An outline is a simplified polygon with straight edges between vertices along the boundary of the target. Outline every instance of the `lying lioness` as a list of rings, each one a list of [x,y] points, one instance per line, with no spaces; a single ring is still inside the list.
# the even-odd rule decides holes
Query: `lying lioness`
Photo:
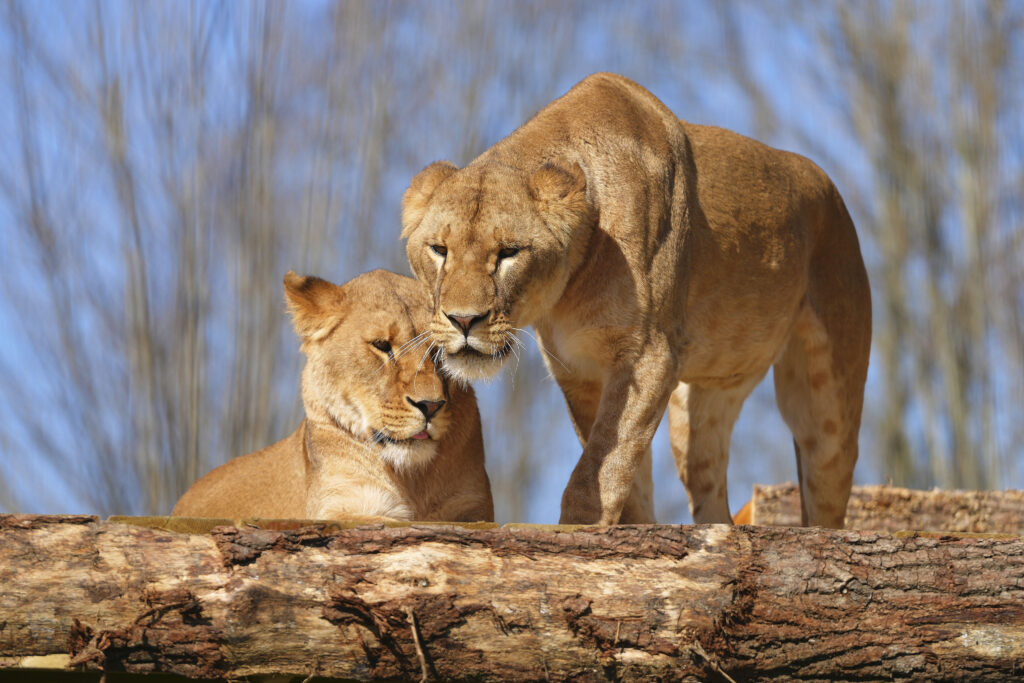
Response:
[[[854,227],[838,191],[823,171],[806,158],[772,148],[726,130],[682,122],[646,89],[618,75],[592,75],[461,170],[446,162],[432,163],[413,179],[403,198],[403,235],[412,268],[433,294],[434,315],[430,328],[448,371],[463,380],[493,375],[512,352],[516,332],[533,324],[550,370],[563,390],[583,451],[562,498],[562,523],[652,522],[650,442],[668,405],[672,446],[695,522],[730,522],[725,480],[731,431],[744,400],[773,365],[778,404],[796,444],[804,524],[842,527],[855,462],[871,333],[870,291]]]
[[[406,520],[493,521],[493,504],[484,459],[479,417],[473,392],[468,387],[449,385],[434,365],[425,331],[430,315],[427,298],[416,281],[380,269],[358,277],[343,286],[289,272],[284,281],[287,302],[307,360],[302,376],[302,396],[306,417],[293,434],[272,446],[234,459],[205,475],[182,496],[171,513],[178,516],[340,519],[363,521]]]

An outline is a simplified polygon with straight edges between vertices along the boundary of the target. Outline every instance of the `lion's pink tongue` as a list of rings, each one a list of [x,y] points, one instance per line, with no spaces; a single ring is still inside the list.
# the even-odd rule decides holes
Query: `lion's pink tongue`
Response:
[[[411,436],[414,439],[421,440],[429,438],[429,434],[425,430]]]

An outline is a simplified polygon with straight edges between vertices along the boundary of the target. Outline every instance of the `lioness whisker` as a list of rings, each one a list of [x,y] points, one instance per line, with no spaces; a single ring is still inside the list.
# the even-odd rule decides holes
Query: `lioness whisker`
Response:
[[[432,340],[428,345],[423,354],[419,362],[418,362],[414,377],[414,389],[416,389],[419,375],[421,369],[426,358],[434,347],[434,343]]]
[[[514,345],[511,345],[507,347],[509,351],[515,356],[517,362],[516,366],[518,369],[518,364],[520,360],[520,356]],[[514,335],[512,339],[515,339]],[[517,342],[520,340],[516,340]]]
[[[510,329],[527,334],[536,342],[538,348],[554,360],[567,372],[571,372],[571,370],[556,356],[542,345],[535,335],[523,328],[518,328],[514,327]]]
[[[514,333],[516,332],[512,332],[506,334],[507,339],[509,339],[513,342],[518,345],[522,348],[525,348],[525,343]],[[517,327],[512,329],[518,329]]]
[[[430,335],[430,330],[426,330],[416,335],[400,346],[396,353],[397,354],[402,354],[409,347],[415,344]]]
[[[406,354],[414,350],[428,339],[430,332],[426,331],[414,337],[405,343],[396,350],[392,352],[392,356],[388,360],[382,361],[381,365],[377,368],[378,371],[384,368],[389,361],[396,362]]]
[[[518,371],[519,363],[520,365],[521,358],[520,353],[516,352],[514,347],[510,347],[511,350],[516,359],[515,367],[513,373],[513,378]],[[521,346],[523,344],[520,340],[516,339],[516,340]]]
[[[394,358],[397,360],[418,347],[429,337],[430,331],[426,331],[414,337],[401,346],[394,353]]]
[[[378,368],[378,371],[384,368],[389,361],[397,362],[404,354],[412,350],[426,339],[423,338],[430,333],[426,332],[418,335],[401,346],[397,351],[393,351],[391,357],[387,360],[383,361]],[[413,343],[414,345],[410,347]]]
[[[427,346],[423,353],[417,366],[417,373],[418,373],[424,362],[431,352],[435,347],[435,345],[432,340]]]

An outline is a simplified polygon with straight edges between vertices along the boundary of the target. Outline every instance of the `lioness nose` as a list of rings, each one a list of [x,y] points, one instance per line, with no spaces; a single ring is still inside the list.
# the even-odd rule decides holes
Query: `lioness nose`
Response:
[[[446,314],[446,316],[456,328],[463,332],[464,336],[468,336],[470,328],[478,321],[485,319],[489,315],[486,312],[479,315],[466,315]]]
[[[445,402],[444,400],[432,401],[415,401],[411,398],[407,396],[407,401],[412,405],[421,411],[426,419],[429,420],[444,406]]]

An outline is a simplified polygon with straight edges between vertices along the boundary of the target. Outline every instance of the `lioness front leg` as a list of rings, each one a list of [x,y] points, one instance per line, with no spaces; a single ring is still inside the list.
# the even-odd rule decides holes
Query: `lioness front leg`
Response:
[[[549,364],[549,368],[563,392],[574,428],[582,446],[586,448],[591,430],[595,422],[603,391],[602,385],[598,381],[585,380],[554,364]],[[638,466],[630,492],[623,507],[619,522],[625,524],[646,524],[655,523],[653,501],[652,460],[650,447],[648,447]]]
[[[641,497],[634,490],[638,476],[650,478],[650,445],[672,390],[676,385],[676,363],[666,344],[652,344],[633,364],[623,363],[614,370],[603,388],[595,417],[580,460],[573,472],[562,499],[561,523],[609,525],[619,523],[630,499]],[[627,522],[654,521],[634,518],[640,514],[637,505],[630,505]]]

